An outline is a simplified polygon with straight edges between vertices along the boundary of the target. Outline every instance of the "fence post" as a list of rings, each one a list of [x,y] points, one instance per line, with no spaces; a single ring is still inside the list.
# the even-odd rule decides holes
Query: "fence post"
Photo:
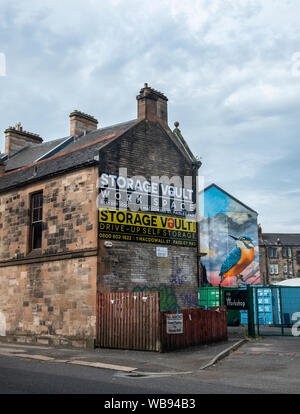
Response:
[[[248,308],[248,336],[254,338],[256,337],[255,330],[254,311],[253,291],[253,286],[252,288],[249,284],[247,287]]]
[[[282,287],[279,287],[279,294],[280,306],[280,310],[281,326],[281,335],[284,336],[284,322],[282,300]]]

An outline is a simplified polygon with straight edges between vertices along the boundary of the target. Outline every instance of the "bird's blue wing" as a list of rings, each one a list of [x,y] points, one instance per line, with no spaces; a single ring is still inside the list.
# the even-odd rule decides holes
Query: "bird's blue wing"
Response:
[[[222,276],[222,275],[226,273],[240,260],[241,256],[241,249],[237,247],[235,249],[231,251],[231,252],[227,257],[221,267],[220,274],[221,278]]]

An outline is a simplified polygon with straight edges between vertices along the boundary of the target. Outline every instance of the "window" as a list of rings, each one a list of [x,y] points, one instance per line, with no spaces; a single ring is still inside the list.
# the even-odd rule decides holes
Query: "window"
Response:
[[[289,247],[283,247],[282,250],[282,257],[285,258],[291,258],[292,256],[291,248]]]
[[[297,264],[299,264],[300,266],[300,251],[297,251],[297,257],[296,255],[297,260]]]
[[[292,275],[293,275],[293,265],[291,264],[289,264],[289,274]]]
[[[31,206],[30,215],[30,250],[38,249],[42,247],[42,224],[43,202],[43,192],[38,192],[40,193],[35,193],[31,195],[31,201],[30,208]]]
[[[278,264],[270,264],[270,273],[271,275],[276,274],[277,276],[278,272]]]
[[[269,250],[269,258],[277,258],[277,248],[275,248],[269,247],[268,252]]]
[[[283,247],[285,248],[282,248],[282,257],[285,258],[287,257],[287,248]]]
[[[283,267],[283,270],[286,275],[288,272],[288,267],[286,263]]]

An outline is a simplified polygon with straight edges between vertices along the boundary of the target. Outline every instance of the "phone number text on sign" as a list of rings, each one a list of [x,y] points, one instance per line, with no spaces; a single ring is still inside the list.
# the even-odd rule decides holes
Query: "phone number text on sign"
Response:
[[[178,218],[160,215],[138,212],[121,211],[115,210],[99,209],[99,238],[104,239],[126,241],[161,244],[166,245],[176,245],[186,247],[196,247],[197,243],[196,222],[185,218]]]

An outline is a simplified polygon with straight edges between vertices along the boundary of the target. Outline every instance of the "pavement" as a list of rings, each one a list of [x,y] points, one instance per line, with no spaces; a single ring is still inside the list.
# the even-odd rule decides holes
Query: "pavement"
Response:
[[[300,337],[267,336],[249,340],[245,337],[246,329],[229,327],[229,340],[205,346],[196,346],[181,350],[165,353],[105,349],[85,350],[70,348],[15,344],[0,343],[0,393],[12,392],[33,393],[111,393],[115,394],[128,393],[171,393],[180,394],[185,393],[232,394],[241,393],[252,394],[273,393],[300,394]]]
[[[91,350],[23,344],[0,343],[0,355],[36,360],[94,367],[129,373],[135,373],[135,375],[146,373],[186,373],[208,368],[216,363],[242,344],[246,332],[244,328],[229,328],[228,340],[207,345],[195,346],[180,350],[164,353],[98,348]]]
[[[226,385],[234,390],[235,387],[244,388],[247,393],[250,390],[257,393],[288,394],[300,394],[300,337],[264,336],[266,337],[259,337],[255,340],[248,341],[237,350],[229,355],[224,359],[207,370],[199,372],[197,377],[199,381],[204,379],[213,386],[221,383]]]

